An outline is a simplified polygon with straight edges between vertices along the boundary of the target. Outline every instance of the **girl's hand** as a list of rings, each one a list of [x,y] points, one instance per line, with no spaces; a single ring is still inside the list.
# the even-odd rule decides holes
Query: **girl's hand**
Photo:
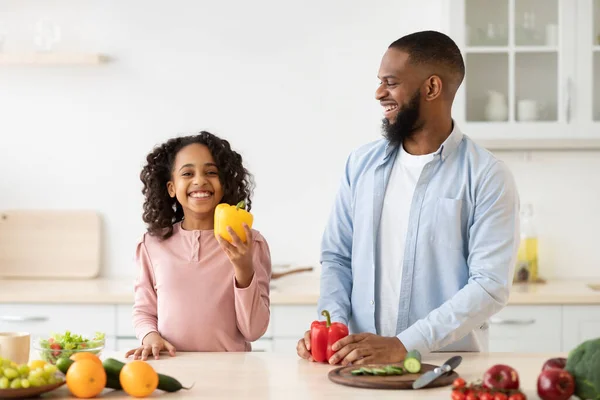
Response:
[[[219,236],[218,241],[222,249],[224,250],[234,267],[238,287],[244,288],[249,286],[252,280],[254,269],[252,263],[252,245],[253,247],[252,233],[247,224],[243,223],[243,227],[247,238],[246,243],[243,242],[230,226],[227,229],[232,238],[233,243],[231,243]]]
[[[132,355],[134,360],[139,360],[137,359],[146,360],[151,353],[155,359],[159,359],[159,355],[161,351],[167,351],[171,356],[175,356],[176,350],[174,346],[164,339],[156,332],[152,332],[144,337],[142,344],[139,348],[130,350],[125,355],[125,359]]]

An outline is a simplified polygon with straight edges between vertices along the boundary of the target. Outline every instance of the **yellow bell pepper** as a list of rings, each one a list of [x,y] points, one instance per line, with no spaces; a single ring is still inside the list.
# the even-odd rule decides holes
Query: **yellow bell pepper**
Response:
[[[245,210],[245,201],[240,201],[236,206],[225,204],[220,204],[216,207],[214,217],[214,233],[216,238],[221,237],[231,243],[233,243],[233,239],[227,230],[227,226],[231,227],[241,240],[245,243],[246,241],[246,234],[242,225],[245,221],[249,228],[252,228],[253,219],[253,215],[249,212]]]

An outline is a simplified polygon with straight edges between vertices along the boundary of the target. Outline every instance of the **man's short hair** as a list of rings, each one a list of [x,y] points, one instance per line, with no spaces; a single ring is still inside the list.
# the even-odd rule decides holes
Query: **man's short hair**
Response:
[[[454,41],[448,36],[440,32],[430,30],[417,32],[404,36],[392,43],[389,47],[404,51],[409,55],[409,62],[415,65],[426,65],[431,66],[435,69],[441,68],[440,73],[447,76],[458,88],[464,79],[465,71],[465,64],[460,50]]]

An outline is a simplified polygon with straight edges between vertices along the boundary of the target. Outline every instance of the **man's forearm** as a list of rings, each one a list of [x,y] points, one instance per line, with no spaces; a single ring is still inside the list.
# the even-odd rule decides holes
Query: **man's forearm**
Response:
[[[474,278],[469,279],[469,283],[458,292],[449,300],[402,332],[397,336],[408,350],[418,350],[423,353],[435,351],[461,339],[474,329],[478,328],[493,315],[502,309],[507,302],[509,290],[508,286],[491,281],[485,278]]]

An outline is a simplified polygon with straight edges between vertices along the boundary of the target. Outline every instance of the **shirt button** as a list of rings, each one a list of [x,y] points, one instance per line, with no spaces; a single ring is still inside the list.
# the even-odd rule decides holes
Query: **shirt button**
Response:
[[[374,301],[372,299],[370,303],[372,305],[374,305]]]

